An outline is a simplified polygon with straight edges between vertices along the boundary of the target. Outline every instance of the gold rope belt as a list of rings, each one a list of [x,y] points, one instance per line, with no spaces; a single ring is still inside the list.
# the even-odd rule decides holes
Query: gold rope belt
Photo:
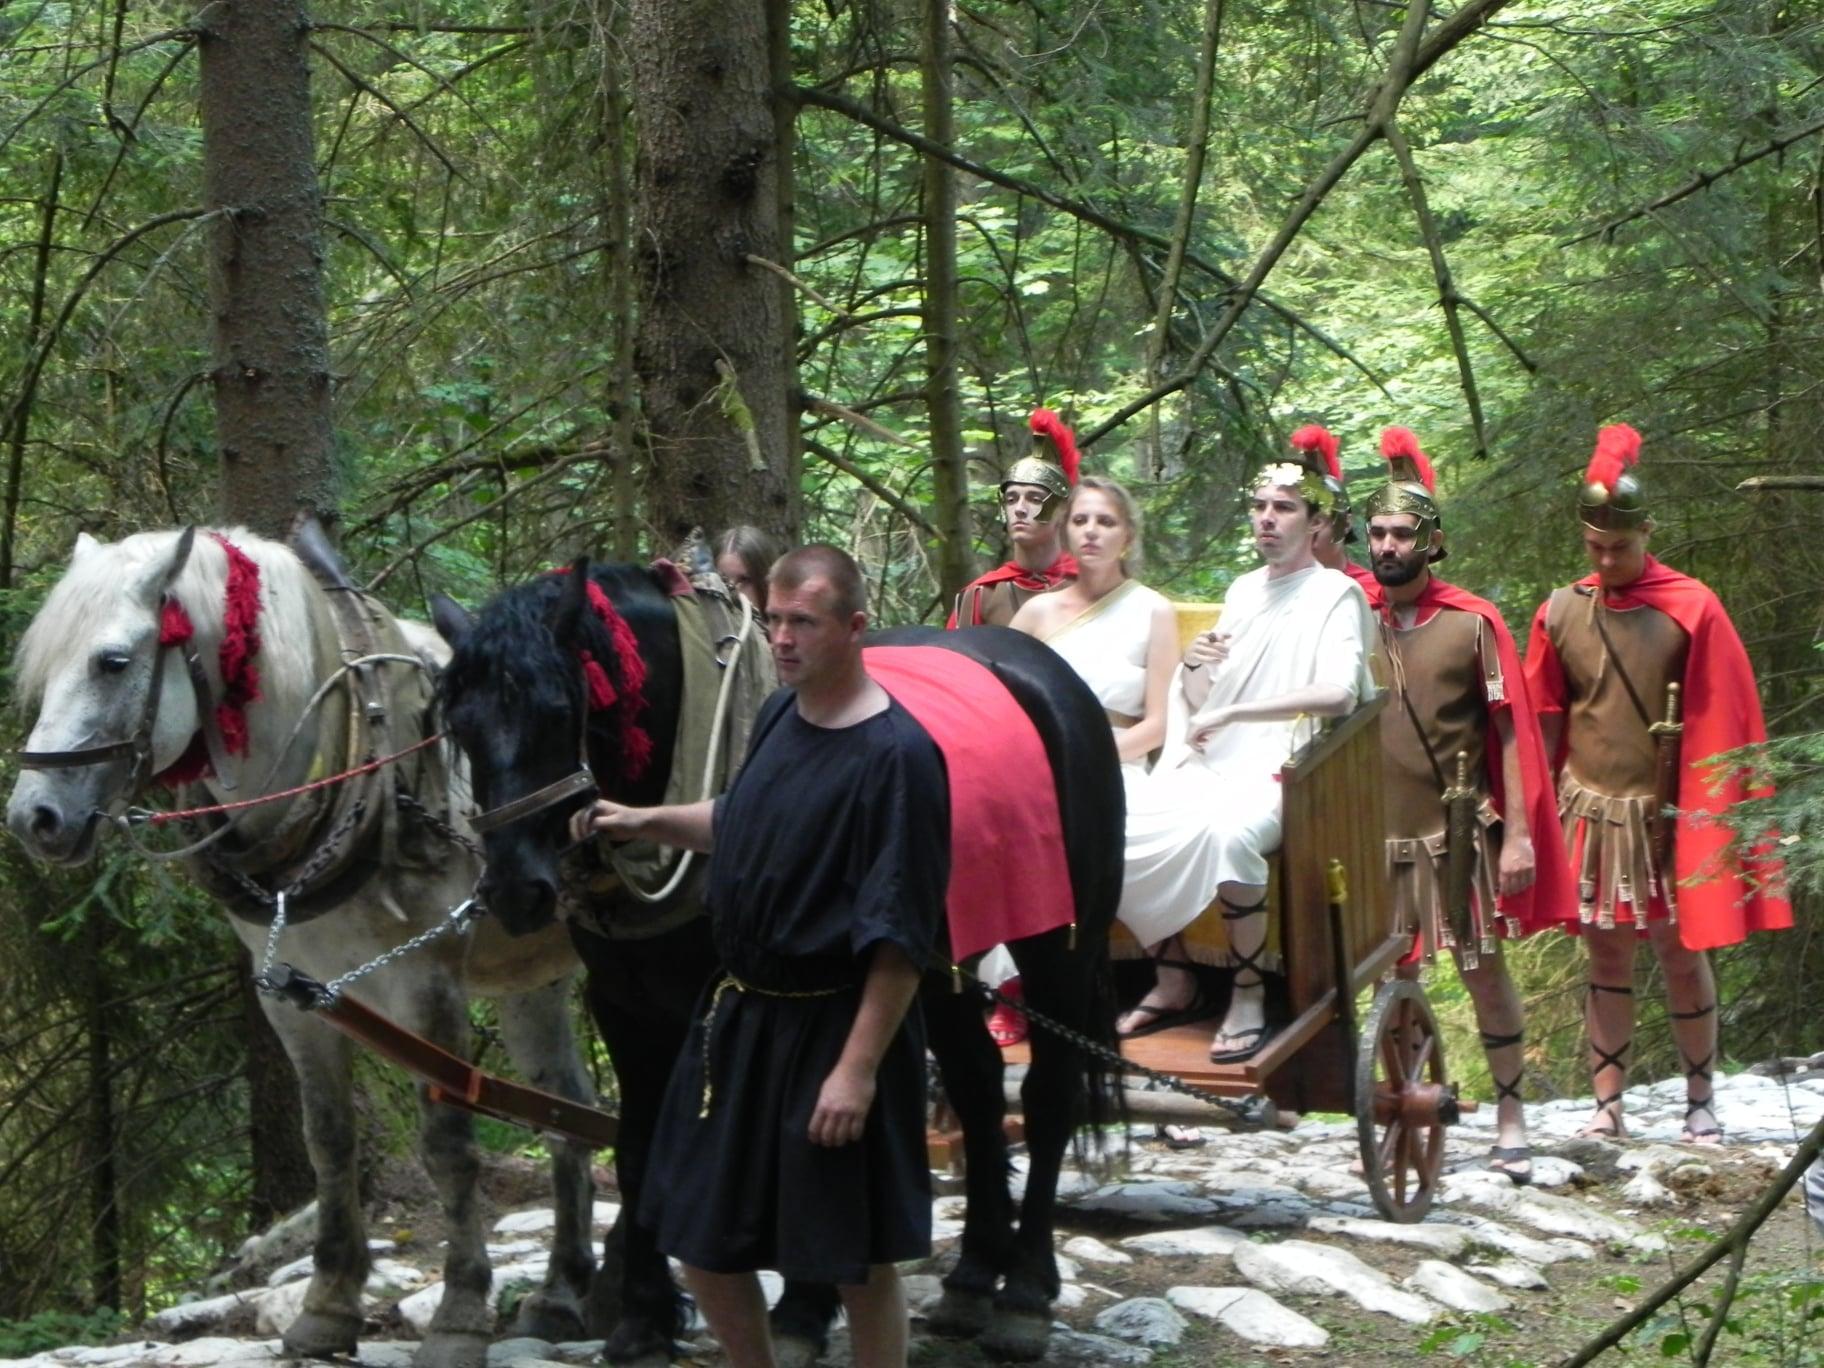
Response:
[[[810,999],[832,997],[848,991],[848,985],[827,989],[792,991],[765,989],[749,984],[732,974],[725,974],[719,981],[712,993],[710,1004],[703,1023],[703,1068],[704,1076],[699,1118],[709,1117],[712,1102],[711,1053],[713,1025],[723,998],[730,989],[740,992],[781,999]]]

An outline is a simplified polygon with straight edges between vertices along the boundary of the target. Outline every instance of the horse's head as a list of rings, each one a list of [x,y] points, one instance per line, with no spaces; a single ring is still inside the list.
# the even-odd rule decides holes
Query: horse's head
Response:
[[[503,592],[474,616],[441,594],[432,601],[433,619],[454,652],[438,683],[446,730],[468,756],[485,856],[480,896],[509,932],[523,935],[548,923],[555,913],[570,816],[599,791],[633,801],[657,801],[669,766],[670,724],[665,707],[642,719],[658,746],[644,768],[633,764],[624,744],[623,710],[635,706],[615,640],[589,603],[590,580],[614,600],[637,635],[641,659],[664,658],[657,621],[665,603],[644,572],[627,567],[590,567],[584,558],[567,573],[547,574]],[[671,677],[647,686],[655,701],[677,696],[675,625],[669,654]],[[641,782],[630,782],[634,768],[642,768]],[[601,707],[604,692],[614,700]]]
[[[79,535],[70,564],[23,637],[15,664],[18,695],[25,708],[39,707],[25,749],[24,768],[8,803],[7,825],[34,856],[57,863],[80,863],[92,855],[98,818],[129,801],[151,776],[173,765],[187,749],[198,726],[196,702],[181,652],[160,646],[165,600],[193,560],[194,530],[140,534],[114,544],[100,544],[86,534]]]

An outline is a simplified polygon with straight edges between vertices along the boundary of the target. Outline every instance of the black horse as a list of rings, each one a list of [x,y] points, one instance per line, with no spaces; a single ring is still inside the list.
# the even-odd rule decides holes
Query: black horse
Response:
[[[470,758],[477,802],[490,811],[527,800],[514,818],[486,832],[482,896],[509,931],[526,933],[572,911],[572,935],[588,973],[588,1000],[617,1074],[621,1120],[616,1166],[624,1207],[610,1244],[620,1246],[619,1278],[609,1248],[591,1301],[596,1325],[618,1316],[604,1355],[619,1364],[664,1351],[682,1326],[682,1303],[651,1232],[634,1219],[664,1085],[714,961],[706,919],[699,914],[656,936],[632,940],[616,934],[624,920],[648,921],[653,914],[613,887],[579,888],[576,856],[566,856],[568,818],[590,795],[563,784],[584,755],[599,793],[636,806],[661,802],[675,751],[684,665],[673,600],[654,571],[578,563],[569,575],[546,575],[501,593],[474,618],[446,599],[433,605],[438,626],[455,650],[439,686],[448,729]],[[980,995],[956,990],[952,974],[932,973],[921,992],[930,1044],[965,1135],[968,1200],[960,1258],[929,1321],[939,1333],[976,1336],[992,1356],[1026,1361],[1043,1356],[1059,1284],[1053,1252],[1053,1208],[1062,1156],[1078,1128],[1116,1121],[1116,1081],[1101,1060],[1040,1032],[1022,1094],[1031,1164],[1016,1226],[1009,1188],[1001,1057],[984,1027]],[[881,634],[880,643],[960,650],[992,671],[1034,721],[1052,772],[1009,779],[1056,785],[1075,900],[1075,925],[1013,944],[1030,1008],[1112,1047],[1113,1004],[1105,942],[1120,892],[1123,792],[1109,726],[1098,703],[1067,665],[1032,639],[999,628],[952,634],[914,627]],[[627,692],[611,635],[588,606],[585,578],[600,587],[632,630],[646,674],[641,724],[652,739],[651,761],[630,779],[621,723]],[[808,1361],[820,1352],[838,1301],[831,1289],[790,1283],[773,1316],[782,1361]],[[617,703],[589,712],[584,658],[608,671]],[[693,877],[673,896],[695,902],[700,889]]]

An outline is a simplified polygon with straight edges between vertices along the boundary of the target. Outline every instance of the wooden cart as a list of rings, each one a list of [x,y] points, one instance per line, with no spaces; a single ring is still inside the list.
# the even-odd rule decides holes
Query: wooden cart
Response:
[[[1130,1060],[1226,1098],[1266,1095],[1279,1107],[1303,1113],[1340,1111],[1357,1120],[1364,1176],[1376,1206],[1389,1220],[1417,1222],[1431,1205],[1443,1161],[1445,1129],[1475,1104],[1460,1102],[1446,1076],[1442,1042],[1423,991],[1415,981],[1382,978],[1412,946],[1412,932],[1393,927],[1386,879],[1380,714],[1389,697],[1384,693],[1320,733],[1283,767],[1283,834],[1269,893],[1291,1017],[1253,1058],[1241,1064],[1215,1065],[1207,1059],[1215,1018],[1127,1042],[1122,1051]],[[1181,636],[1209,628],[1219,605],[1179,604]],[[1371,989],[1373,1002],[1358,1020],[1357,995]],[[1024,1061],[1024,1046],[1005,1051],[1008,1061]]]

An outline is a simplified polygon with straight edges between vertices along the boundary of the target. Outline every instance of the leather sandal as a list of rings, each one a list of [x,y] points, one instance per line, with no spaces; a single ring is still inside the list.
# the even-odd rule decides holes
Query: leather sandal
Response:
[[[1247,1043],[1219,1051],[1212,1040],[1209,1058],[1214,1065],[1244,1063],[1258,1054],[1273,1029],[1265,1023],[1259,1026],[1229,1031],[1220,1029],[1217,1036]],[[1250,989],[1264,986],[1265,978],[1259,963],[1265,952],[1264,938],[1261,947],[1252,953],[1244,953],[1235,949],[1231,940],[1229,951],[1234,967],[1232,981],[1233,987]],[[1233,922],[1257,915],[1266,915],[1265,900],[1252,906],[1239,909],[1224,901],[1221,916],[1225,922]],[[1241,977],[1244,973],[1252,976],[1246,980]]]

